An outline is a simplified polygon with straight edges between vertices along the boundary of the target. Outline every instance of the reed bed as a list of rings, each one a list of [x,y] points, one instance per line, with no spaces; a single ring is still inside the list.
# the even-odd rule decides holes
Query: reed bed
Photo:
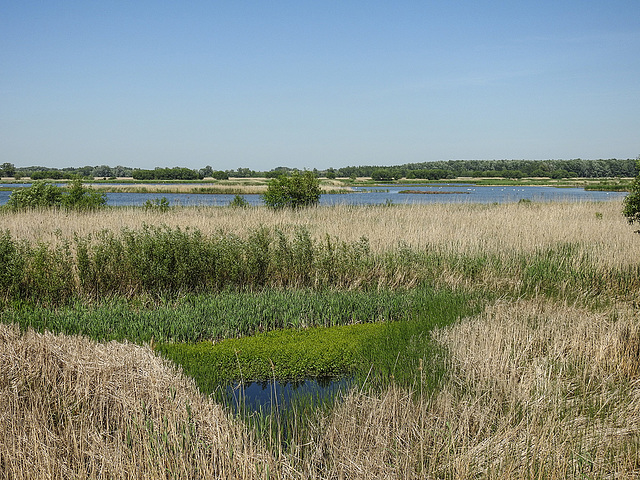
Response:
[[[167,193],[178,194],[261,194],[265,192],[267,188],[266,182],[264,185],[218,184],[188,184],[134,184],[121,185],[101,184],[91,184],[96,190],[109,192],[122,193],[152,193],[163,194]]]
[[[137,229],[126,228],[127,212],[135,212],[135,219],[145,218],[140,210],[124,209],[121,218],[126,227],[117,230],[80,231],[59,227],[45,236],[41,227],[24,230],[29,221],[18,223],[19,216],[7,213],[1,220],[13,219],[0,234],[0,301],[27,300],[61,305],[77,298],[98,300],[110,296],[147,296],[154,298],[192,293],[212,293],[228,289],[299,288],[360,290],[403,289],[424,285],[453,289],[483,289],[510,296],[530,296],[541,294],[559,298],[598,302],[611,298],[635,298],[640,287],[640,239],[617,211],[618,204],[600,203],[596,204],[471,205],[383,207],[330,207],[298,211],[276,212],[263,208],[236,209],[232,208],[181,209],[183,226],[153,226],[163,220],[179,221],[173,214],[148,217],[153,223],[137,222]],[[76,228],[84,225],[78,220],[85,217],[90,226],[95,214],[66,214]],[[251,216],[260,211],[262,221],[254,227],[244,214]],[[195,212],[204,224],[194,227],[188,215]],[[21,215],[44,221],[46,217],[34,212]],[[346,218],[351,220],[340,229],[334,228]]]
[[[268,185],[268,179],[259,180],[254,179],[250,181],[224,181],[209,183],[168,183],[164,184],[134,183],[129,183],[122,185],[103,183],[91,183],[92,187],[100,191],[123,193],[156,193],[160,194],[164,193],[185,194],[237,194],[241,195],[258,194],[262,194],[266,192]],[[325,193],[348,192],[352,188],[339,181],[324,180],[320,182],[320,189]]]
[[[305,425],[305,436],[273,454],[264,450],[258,438],[197,392],[193,384],[145,347],[115,343],[102,344],[76,337],[28,332],[21,334],[16,327],[0,326],[0,391],[0,475],[4,478],[296,478],[399,478],[637,478],[640,474],[640,326],[638,310],[622,304],[605,314],[541,298],[489,305],[483,313],[433,333],[433,339],[448,350],[448,373],[440,390],[432,395],[421,393],[419,382],[412,390],[392,385],[378,394],[363,388],[353,390],[328,413],[295,419]]]
[[[622,203],[618,201],[609,202],[508,204],[494,205],[464,204],[446,204],[375,206],[345,206],[323,207],[295,211],[285,210],[275,211],[260,207],[234,209],[223,207],[175,207],[166,212],[132,208],[111,208],[94,212],[77,212],[48,210],[24,212],[0,212],[0,231],[8,229],[14,237],[32,242],[54,243],[64,239],[71,241],[76,235],[82,237],[105,230],[117,232],[123,227],[139,229],[143,224],[197,229],[205,235],[212,235],[220,231],[241,235],[264,226],[290,232],[304,226],[316,240],[328,235],[349,243],[366,236],[373,251],[380,252],[400,243],[419,248],[435,248],[462,253],[505,254],[516,251],[527,252],[561,243],[587,244],[599,262],[616,267],[628,266],[640,258],[640,239],[622,216]]]
[[[334,285],[355,295],[401,295],[403,289],[445,285],[455,291],[479,291],[487,303],[481,313],[408,335],[407,346],[433,345],[428,357],[411,356],[409,381],[371,385],[369,376],[332,408],[289,419],[296,428],[283,445],[277,441],[282,425],[269,423],[262,431],[271,430],[269,443],[198,392],[193,382],[146,347],[122,343],[100,343],[80,337],[41,333],[0,325],[0,478],[260,478],[308,479],[439,478],[640,478],[640,240],[621,214],[621,202],[601,203],[332,207],[276,212],[263,208],[173,208],[164,213],[131,208],[79,213],[56,211],[0,213],[0,234],[5,246],[28,249],[46,267],[40,280],[31,274],[21,277],[47,285],[70,274],[72,288],[83,291],[78,261],[84,247],[91,266],[101,238],[126,239],[126,233],[143,238],[177,238],[178,251],[187,258],[212,239],[233,240],[248,251],[261,244],[258,231],[270,239],[264,258],[283,268],[275,277],[277,288],[316,288],[310,266],[332,279],[321,260],[339,244],[350,260],[344,264],[356,283]],[[117,292],[113,299],[141,311],[177,301],[185,292],[178,288],[173,297]],[[171,287],[189,262],[149,279],[151,287],[161,278]],[[444,366],[435,389],[430,388],[429,360]],[[385,376],[391,378],[404,359],[397,356]],[[228,294],[262,295],[266,289]],[[9,286],[11,275],[1,274],[0,281]],[[356,278],[376,280],[363,286]],[[105,269],[86,270],[97,275]]]

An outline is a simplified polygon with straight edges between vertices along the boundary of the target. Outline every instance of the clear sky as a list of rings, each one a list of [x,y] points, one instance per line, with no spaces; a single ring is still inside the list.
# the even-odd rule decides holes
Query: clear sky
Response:
[[[57,167],[107,164],[147,168],[158,166],[270,169],[279,166],[320,169],[353,165],[389,165],[450,159],[561,159],[634,158],[640,154],[640,0],[552,0],[294,1],[187,1],[0,0],[0,163]]]

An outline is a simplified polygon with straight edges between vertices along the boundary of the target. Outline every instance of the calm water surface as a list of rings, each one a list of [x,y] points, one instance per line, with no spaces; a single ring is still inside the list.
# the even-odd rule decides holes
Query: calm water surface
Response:
[[[252,382],[241,385],[231,385],[226,388],[226,395],[232,400],[233,408],[237,411],[242,405],[245,409],[256,411],[260,409],[287,408],[291,406],[292,401],[303,398],[308,402],[315,405],[341,392],[345,392],[352,383],[351,379],[341,378],[343,379],[321,378],[319,379],[308,379],[292,382],[269,381],[265,382]]]
[[[533,186],[507,187],[492,186],[491,187],[455,184],[455,185],[416,186],[410,185],[393,185],[370,188],[358,188],[353,193],[321,195],[320,205],[366,205],[389,204],[460,203],[512,203],[524,199],[539,202],[561,201],[580,202],[619,200],[625,197],[628,192],[615,192],[587,191],[581,188],[564,188]],[[221,194],[182,194],[160,193],[107,193],[107,204],[111,206],[142,206],[146,201],[166,197],[171,205],[194,206],[226,206],[232,201],[235,195]],[[250,205],[263,205],[260,195],[251,195],[242,195]],[[11,192],[0,190],[0,205],[6,204]],[[431,194],[401,194],[400,190],[435,192]]]

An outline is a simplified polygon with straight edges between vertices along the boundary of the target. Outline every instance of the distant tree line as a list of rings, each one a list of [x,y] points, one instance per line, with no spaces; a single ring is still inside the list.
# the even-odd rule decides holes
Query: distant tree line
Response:
[[[592,160],[575,159],[571,160],[456,160],[414,163],[391,167],[377,166],[350,166],[337,169],[336,173],[338,177],[385,177],[382,179],[413,178],[422,178],[433,179],[437,176],[441,178],[452,178],[462,176],[518,178],[525,177],[544,177],[559,178],[582,177],[590,178],[613,177],[635,177],[638,173],[635,159],[606,159]]]
[[[58,169],[40,166],[18,167],[13,167],[13,175],[6,174],[2,176],[7,176],[29,177],[34,180],[45,179],[71,179],[76,177],[87,178],[101,178],[131,177],[133,168],[121,166],[112,167],[105,165],[98,166],[68,167]]]
[[[204,178],[200,171],[189,169],[184,167],[164,168],[158,167],[152,170],[136,169],[133,170],[132,175],[133,179],[138,180],[196,180]]]
[[[0,177],[14,177],[15,175],[16,170],[14,165],[10,163],[3,163],[0,167]]]
[[[639,174],[635,159],[605,159],[593,160],[574,159],[570,160],[456,160],[414,163],[395,166],[350,166],[323,170],[313,169],[312,173],[317,177],[335,178],[340,177],[370,177],[377,181],[389,181],[401,178],[437,180],[463,176],[516,178],[529,177],[569,178],[574,177],[599,178],[608,177],[635,177]],[[195,170],[182,167],[164,168],[159,167],[149,170],[120,166],[112,167],[105,165],[77,167],[67,167],[59,169],[38,166],[26,167],[16,167],[10,163],[0,164],[0,176],[9,177],[30,177],[34,179],[70,179],[76,176],[83,178],[106,178],[125,177],[141,180],[196,180],[206,178],[224,180],[231,177],[242,178],[260,177],[275,178],[301,173],[300,169],[280,166],[268,171],[257,171],[247,168],[238,168],[234,170],[215,170],[210,166]]]

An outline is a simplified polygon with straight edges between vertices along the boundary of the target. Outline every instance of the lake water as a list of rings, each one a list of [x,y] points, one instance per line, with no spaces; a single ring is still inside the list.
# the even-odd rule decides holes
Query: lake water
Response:
[[[337,194],[323,194],[320,199],[320,205],[336,205],[340,204],[351,205],[449,203],[513,203],[523,199],[539,202],[561,201],[576,202],[584,202],[618,200],[624,198],[628,192],[615,192],[587,191],[581,188],[564,188],[533,186],[505,187],[495,186],[489,187],[457,184],[451,185],[440,184],[431,186],[419,185],[392,185],[369,188],[357,188],[353,193]],[[165,197],[172,205],[193,206],[226,206],[236,195],[220,194],[181,194],[159,193],[107,193],[107,204],[111,206],[142,206],[146,201]],[[242,195],[250,205],[263,205],[260,195]],[[0,205],[6,204],[11,192],[0,190]],[[429,194],[401,194],[400,190],[410,190],[428,192],[434,192]]]

